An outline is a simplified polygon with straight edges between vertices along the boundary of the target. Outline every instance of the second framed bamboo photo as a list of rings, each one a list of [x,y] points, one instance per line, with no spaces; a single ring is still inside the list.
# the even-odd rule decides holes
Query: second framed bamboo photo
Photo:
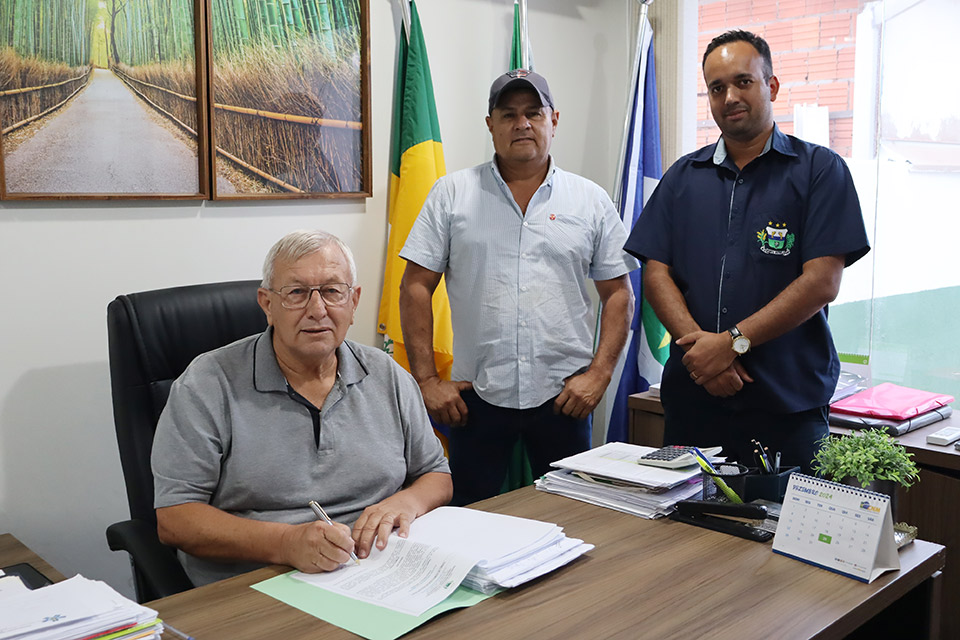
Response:
[[[0,6],[0,196],[6,199],[141,198],[202,198],[210,195],[204,39],[197,36],[204,14],[203,0],[2,0]]]
[[[371,194],[370,170],[368,0],[209,0],[211,159],[216,182],[212,192],[216,199],[256,198],[365,197]]]

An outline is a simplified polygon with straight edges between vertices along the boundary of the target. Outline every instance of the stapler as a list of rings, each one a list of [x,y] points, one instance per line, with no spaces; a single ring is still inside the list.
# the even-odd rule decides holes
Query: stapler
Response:
[[[675,520],[759,542],[766,542],[773,538],[773,533],[757,527],[767,516],[767,510],[765,506],[753,504],[738,504],[699,500],[684,500],[676,503],[676,510],[670,517]]]

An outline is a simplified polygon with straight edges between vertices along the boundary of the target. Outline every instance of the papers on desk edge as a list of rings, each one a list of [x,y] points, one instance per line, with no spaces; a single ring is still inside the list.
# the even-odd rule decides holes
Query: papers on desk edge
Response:
[[[163,629],[155,611],[138,604],[121,595],[103,582],[90,580],[78,575],[61,582],[36,589],[5,594],[0,600],[0,640],[12,640],[109,639],[158,638]]]
[[[359,566],[348,564],[331,573],[309,574],[295,572],[254,585],[255,589],[366,638],[377,640],[395,638],[448,608],[472,605],[503,588],[513,587],[550,572],[592,549],[592,545],[565,536],[561,527],[554,524],[466,508],[441,507],[415,520],[406,539],[393,534],[383,552],[374,548]],[[335,606],[315,605],[316,601],[339,604]]]
[[[637,464],[639,457],[656,449],[618,442],[613,442],[552,463],[559,470],[550,472],[536,481],[536,489],[650,519],[659,518],[672,512],[676,502],[697,496],[701,490],[699,466],[688,467],[675,470]]]
[[[578,454],[553,462],[551,466],[627,483],[654,491],[664,491],[700,478],[700,468],[695,465],[678,469],[671,469],[637,464],[639,457],[656,450],[655,448],[617,442],[611,442]]]

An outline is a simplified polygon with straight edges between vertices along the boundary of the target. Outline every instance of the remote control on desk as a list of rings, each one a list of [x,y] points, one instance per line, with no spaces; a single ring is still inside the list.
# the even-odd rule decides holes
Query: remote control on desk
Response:
[[[960,439],[960,427],[945,427],[935,432],[927,435],[926,440],[927,444],[932,444],[945,446],[950,444],[959,439]]]

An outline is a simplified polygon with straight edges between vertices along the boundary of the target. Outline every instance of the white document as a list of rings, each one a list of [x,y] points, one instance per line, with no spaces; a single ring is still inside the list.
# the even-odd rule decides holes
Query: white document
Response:
[[[700,467],[675,470],[637,464],[639,457],[656,450],[655,448],[617,442],[613,442],[554,462],[550,466],[606,477],[657,489],[664,489],[676,486],[700,475]]]
[[[885,571],[899,569],[899,558],[895,544],[889,496],[800,474],[795,472],[790,477],[773,544],[773,551],[870,583]]]
[[[369,556],[361,561],[359,566],[349,562],[333,572],[314,574],[296,573],[292,577],[335,593],[411,615],[418,616],[445,599],[457,588],[480,556],[462,555],[442,550],[435,546],[399,537],[394,533],[383,551],[373,547]]]
[[[321,574],[294,573],[292,577],[332,592],[412,615],[419,615],[446,598],[463,582],[467,586],[488,594],[500,587],[514,586],[565,564],[594,547],[579,540],[568,540],[557,525],[528,519],[458,507],[440,507],[415,520],[406,539],[392,534],[385,549],[379,552],[374,546],[368,558],[361,560],[360,566],[348,564],[331,573]]]

